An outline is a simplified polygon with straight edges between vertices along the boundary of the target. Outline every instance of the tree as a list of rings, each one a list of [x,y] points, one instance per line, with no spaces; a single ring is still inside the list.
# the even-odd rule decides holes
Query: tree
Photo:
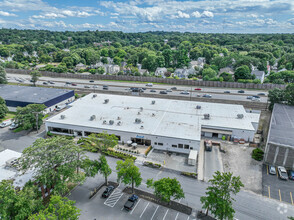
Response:
[[[234,77],[235,75],[235,81],[238,81],[240,79],[253,79],[252,75],[251,75],[249,67],[247,65],[243,65],[239,67],[238,67],[235,72]]]
[[[105,73],[105,68],[103,67],[98,67],[97,69],[97,73],[102,75],[103,74]]]
[[[0,84],[7,84],[6,71],[5,70],[1,65],[0,67]]]
[[[46,107],[44,104],[30,104],[24,107],[17,107],[16,115],[14,119],[17,124],[24,130],[33,129],[37,129],[37,125],[38,127],[39,128],[43,123],[43,119],[42,119],[44,115],[43,111],[47,108]]]
[[[89,141],[84,144],[90,144],[102,152],[107,151],[108,148],[112,148],[116,146],[118,143],[118,138],[113,134],[110,135],[106,133],[108,132],[105,132],[97,134],[94,133],[89,135],[87,139]]]
[[[202,71],[202,75],[204,80],[208,80],[212,79],[217,76],[217,75],[216,71],[209,67],[210,68],[207,68]]]
[[[168,177],[169,178],[163,178],[157,181],[153,181],[153,179],[148,179],[147,181],[147,185],[148,189],[150,187],[154,188],[154,190],[155,196],[162,200],[162,201],[170,203],[171,199],[171,198],[176,199],[180,199],[185,197],[184,194],[183,190],[178,180],[175,178],[172,179]]]
[[[294,83],[290,83],[292,84],[288,84],[286,87],[285,92],[285,98],[287,102],[288,105],[294,105]]]
[[[0,219],[20,219],[18,220],[26,219],[30,216],[33,211],[38,211],[42,207],[42,203],[41,199],[37,195],[38,190],[36,186],[27,184],[22,190],[16,191],[11,180],[4,180],[0,182]]]
[[[46,186],[48,194],[49,195],[53,192],[59,194],[65,193],[67,191],[67,187],[66,183],[70,182],[74,183],[82,181],[84,179],[84,175],[82,173],[78,172],[77,167],[81,166],[81,162],[86,157],[80,147],[74,144],[73,140],[62,136],[54,137],[49,139],[45,139],[41,138],[36,140],[32,145],[24,150],[22,155],[19,161],[19,166],[22,171],[25,172],[31,169],[34,169],[34,175],[33,177],[41,187],[42,193],[43,198],[45,198],[45,190],[43,186]],[[50,189],[53,189],[51,193]]]
[[[36,86],[36,82],[38,81],[39,77],[41,77],[41,73],[40,75],[39,71],[35,70],[30,73],[31,77],[31,82],[33,82],[33,85]]]
[[[6,104],[5,100],[1,97],[0,98],[0,119],[5,117],[5,116],[9,110],[8,109],[6,105]]]
[[[200,200],[203,205],[202,208],[207,209],[207,214],[210,209],[210,211],[214,217],[221,220],[226,219],[233,219],[235,211],[232,206],[232,202],[236,200],[230,196],[232,195],[236,195],[244,185],[241,181],[239,176],[237,177],[233,176],[233,174],[229,172],[222,173],[217,171],[209,181],[211,184],[208,188],[207,186],[206,196],[201,196]]]
[[[141,183],[142,181],[141,174],[138,167],[136,166],[135,165],[133,160],[131,159],[127,159],[124,161],[117,161],[116,171],[117,169],[118,182],[122,182],[125,184],[131,184],[132,189],[132,193],[134,193],[134,186],[135,184],[137,188]]]
[[[105,156],[101,155],[99,159],[100,161],[100,171],[99,169],[100,174],[102,174],[104,176],[105,180],[105,184],[108,185],[108,177],[112,172],[111,168],[110,167],[107,162],[107,158],[106,160]]]
[[[44,210],[40,211],[40,212],[29,217],[29,220],[53,220],[57,219],[62,220],[60,219],[78,220],[80,215],[80,210],[74,206],[75,202],[68,199],[69,198],[58,196],[59,195],[55,195],[50,198],[50,201],[48,207]]]

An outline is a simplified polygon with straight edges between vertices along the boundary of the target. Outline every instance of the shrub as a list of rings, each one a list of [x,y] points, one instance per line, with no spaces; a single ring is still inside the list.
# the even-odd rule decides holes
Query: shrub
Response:
[[[252,153],[252,158],[258,161],[264,160],[263,159],[264,154],[263,150],[259,149],[261,148],[257,148],[253,150]]]
[[[53,135],[49,130],[47,133],[47,136],[52,137]]]
[[[144,161],[143,165],[146,166],[154,168],[161,168],[161,164],[155,163],[148,161]]]
[[[197,178],[197,173],[185,172],[181,172],[181,175],[187,176],[193,178]]]
[[[150,151],[151,151],[152,147],[153,146],[149,146],[146,150],[145,152],[145,156],[147,156]]]
[[[129,159],[136,160],[137,158],[137,157],[130,155],[129,154],[116,151],[112,150],[109,149],[109,150],[102,152],[106,155],[111,156],[117,158],[123,159],[124,160]]]

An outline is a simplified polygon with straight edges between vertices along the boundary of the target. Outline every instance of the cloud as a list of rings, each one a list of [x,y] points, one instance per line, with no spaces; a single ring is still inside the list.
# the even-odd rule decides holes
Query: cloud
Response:
[[[190,15],[181,11],[178,11],[178,15],[175,17],[180,18],[190,18]]]
[[[294,18],[291,19],[290,18],[287,22],[291,24],[292,25],[294,25]]]
[[[204,11],[201,15],[201,17],[206,18],[210,18],[214,17],[214,14],[212,12],[208,11]]]
[[[190,15],[193,17],[200,18],[201,16],[200,12],[196,11],[195,11]]]
[[[1,11],[0,12],[0,16],[4,16],[9,17],[9,16],[16,17],[17,15],[9,12]]]

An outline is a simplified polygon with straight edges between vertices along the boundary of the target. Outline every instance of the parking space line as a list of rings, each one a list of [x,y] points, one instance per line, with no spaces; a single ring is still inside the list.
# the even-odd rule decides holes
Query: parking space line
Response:
[[[189,216],[188,215],[187,220],[189,220]]]
[[[268,186],[268,192],[269,198],[271,198],[270,191],[270,186]]]
[[[278,173],[276,168],[276,172],[277,178],[278,176],[279,178]]]
[[[140,217],[141,218],[144,213],[145,212],[147,208],[150,203],[149,201],[148,203],[141,214]]]
[[[159,207],[159,204],[156,209],[151,218],[151,220],[152,220],[156,213]]]
[[[139,200],[133,209],[130,214],[132,214],[135,209],[141,200],[140,198]]]
[[[175,220],[177,220],[179,213],[180,212],[178,212],[175,218]]]
[[[282,201],[281,197],[281,193],[279,188],[279,195],[280,201]]]
[[[292,205],[294,205],[293,201],[292,192],[290,192],[290,196]]]
[[[164,220],[169,210],[170,209],[168,209],[165,214],[163,218],[163,220]]]
[[[268,165],[266,165],[267,171],[267,175],[269,175],[269,170]]]

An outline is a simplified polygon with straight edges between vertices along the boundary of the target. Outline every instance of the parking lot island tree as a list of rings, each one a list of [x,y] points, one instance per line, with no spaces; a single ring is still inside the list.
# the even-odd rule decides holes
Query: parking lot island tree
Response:
[[[75,202],[68,199],[69,198],[58,196],[59,195],[55,195],[51,196],[50,201],[47,208],[44,210],[40,211],[40,212],[30,216],[28,220],[44,220],[49,219],[47,220],[63,219],[78,220],[80,215],[80,210],[74,206]]]
[[[46,108],[47,107],[43,104],[30,104],[24,107],[17,107],[16,115],[14,119],[15,122],[24,130],[32,129],[36,129],[38,130],[43,123],[42,117],[43,119],[44,115],[44,111]]]
[[[43,199],[45,196],[46,191],[50,197],[51,193],[57,194],[62,194],[68,191],[67,183],[78,183],[83,181],[85,176],[82,172],[77,173],[77,167],[81,162],[86,157],[83,151],[80,151],[80,147],[74,144],[73,140],[62,136],[58,136],[47,139],[39,138],[29,147],[24,150],[22,155],[19,160],[19,166],[23,173],[33,168],[34,171],[33,178],[36,182],[41,187]]]
[[[1,97],[0,98],[0,119],[5,117],[5,116],[8,112],[9,111],[6,105],[6,104],[5,100]]]
[[[201,196],[200,200],[203,205],[202,208],[207,209],[207,216],[209,210],[214,217],[221,220],[226,219],[233,219],[235,211],[232,206],[235,199],[231,196],[237,194],[244,185],[241,181],[239,176],[233,176],[233,174],[229,172],[225,172],[221,173],[222,172],[217,171],[209,181],[211,185],[207,187],[206,196]]]
[[[100,171],[99,169],[100,174],[102,174],[104,176],[105,180],[105,184],[108,185],[108,177],[112,172],[112,171],[108,163],[106,158],[104,157],[106,156],[101,155],[99,159],[100,165]]]
[[[30,73],[31,77],[31,82],[32,82],[34,86],[36,86],[36,82],[40,79],[38,78],[42,76],[38,70],[35,70]]]
[[[131,159],[127,159],[124,161],[117,161],[117,165],[116,168],[117,172],[117,176],[118,182],[122,182],[125,184],[131,184],[132,189],[132,193],[134,193],[134,186],[139,187],[137,186],[141,185],[142,179],[141,174],[138,167],[135,165],[133,160]]]
[[[183,190],[179,181],[175,178],[172,179],[168,177],[167,178],[163,178],[156,181],[155,181],[152,179],[148,179],[147,182],[147,187],[150,188],[148,187],[154,188],[154,192],[155,196],[159,198],[161,201],[166,202],[169,204],[170,204],[171,199],[180,199],[185,197]]]
[[[6,71],[5,70],[1,65],[0,67],[0,84],[7,84]]]
[[[103,133],[95,134],[90,134],[87,139],[89,141],[84,144],[89,144],[96,148],[102,153],[108,150],[108,148],[114,148],[118,143],[118,138],[113,134],[109,134],[106,132],[101,132]]]
[[[37,191],[38,193],[37,187],[32,184],[28,184],[20,190],[16,190],[13,184],[13,181],[9,180],[2,180],[0,183],[0,219],[17,219],[22,220],[26,219],[31,215],[33,211],[39,211],[42,207],[42,200],[38,196]]]

